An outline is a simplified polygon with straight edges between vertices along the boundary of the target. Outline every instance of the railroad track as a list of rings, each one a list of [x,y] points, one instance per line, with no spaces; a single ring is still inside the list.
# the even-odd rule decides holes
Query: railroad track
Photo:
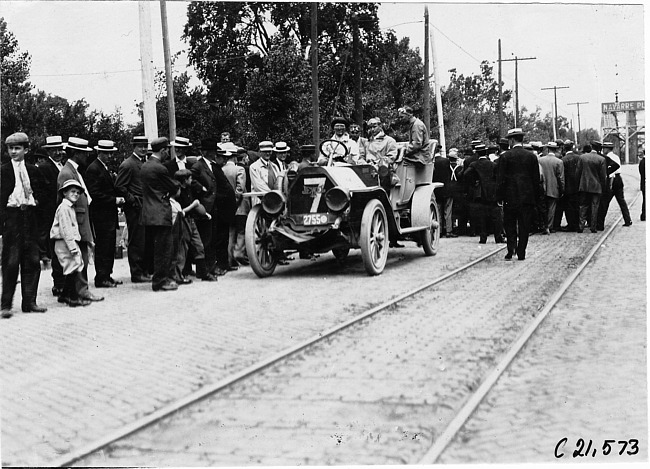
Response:
[[[378,306],[372,308],[307,340],[303,341],[215,383],[206,386],[182,399],[164,407],[126,426],[51,462],[52,466],[68,466],[129,436],[143,431],[180,410],[188,408],[202,400],[216,395],[237,383],[261,374],[272,366],[299,354],[314,345],[337,336],[347,329],[380,313],[392,310],[402,303],[429,289],[451,279],[488,260],[506,249],[504,245],[444,275],[425,283]],[[602,244],[620,223],[620,216],[599,238],[581,263],[546,303],[543,309],[528,325],[524,331],[472,395],[467,399],[465,404],[448,425],[444,432],[437,437],[432,446],[419,461],[428,464],[435,462],[498,379],[566,290],[586,266]],[[635,200],[629,204],[634,205]]]

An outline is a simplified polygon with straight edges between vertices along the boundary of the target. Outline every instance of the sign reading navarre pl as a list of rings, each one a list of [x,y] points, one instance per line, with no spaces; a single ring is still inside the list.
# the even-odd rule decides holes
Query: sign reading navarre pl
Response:
[[[614,112],[625,111],[637,111],[645,109],[645,102],[642,100],[638,101],[627,101],[607,103],[602,103],[602,113]]]

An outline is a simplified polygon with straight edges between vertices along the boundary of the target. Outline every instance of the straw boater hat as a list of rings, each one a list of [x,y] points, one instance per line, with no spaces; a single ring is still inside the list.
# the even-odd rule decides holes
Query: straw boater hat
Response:
[[[68,137],[67,148],[72,148],[70,149],[86,152],[90,152],[93,150],[88,147],[88,142],[87,140],[75,137]]]
[[[184,137],[177,136],[169,145],[174,147],[183,148],[191,147],[192,145],[189,139]]]
[[[238,149],[238,148],[234,143],[230,142],[226,142],[224,143],[217,143],[217,147],[221,150],[226,151],[233,153],[237,153]]]
[[[281,153],[288,152],[290,149],[286,142],[280,141],[275,143],[275,147],[274,145],[273,151],[277,153]]]
[[[608,148],[613,149],[614,147],[614,143],[612,142],[603,142],[602,147],[604,148]]]
[[[97,151],[110,152],[118,151],[116,147],[114,147],[114,142],[111,140],[99,140],[97,146],[92,147]]]
[[[263,141],[259,143],[259,151],[272,151],[273,149],[273,143],[270,141]]]
[[[60,188],[59,187],[59,192],[63,193],[67,188],[71,187],[75,187],[79,189],[83,194],[84,190],[80,183],[77,180],[73,179],[69,179],[65,181],[64,181]]]
[[[509,138],[516,136],[521,136],[525,135],[525,134],[521,128],[515,128],[508,130],[507,135],[508,139]]]
[[[147,137],[145,136],[133,136],[131,143],[134,146],[144,145],[148,145],[149,141]]]
[[[42,147],[45,148],[62,148],[64,145],[63,141],[61,136],[49,136],[47,137],[46,138],[46,144]]]
[[[558,147],[557,143],[553,141],[549,142],[548,142],[546,146],[550,149],[557,149]]]

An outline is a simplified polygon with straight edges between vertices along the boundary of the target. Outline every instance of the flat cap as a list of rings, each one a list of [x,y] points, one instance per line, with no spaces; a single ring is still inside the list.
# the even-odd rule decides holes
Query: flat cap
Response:
[[[10,135],[6,138],[5,143],[8,145],[27,145],[29,144],[29,140],[28,135],[22,132],[18,132]]]
[[[158,152],[163,149],[169,147],[169,140],[165,137],[157,137],[151,141],[151,147],[153,152]]]
[[[347,119],[343,117],[339,116],[335,117],[334,117],[331,122],[331,128],[332,128],[337,124],[343,124],[347,128],[349,127],[349,123]]]
[[[174,174],[174,178],[177,180],[183,180],[192,175],[191,171],[188,169],[178,169]]]

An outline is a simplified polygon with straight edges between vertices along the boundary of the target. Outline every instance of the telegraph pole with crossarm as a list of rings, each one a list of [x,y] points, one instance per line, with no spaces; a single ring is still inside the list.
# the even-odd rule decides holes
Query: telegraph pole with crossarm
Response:
[[[514,61],[515,63],[515,110],[514,114],[515,122],[515,127],[519,126],[518,125],[519,119],[519,110],[518,87],[518,61],[527,60],[533,60],[537,58],[535,57],[520,58],[516,56],[511,59],[500,59],[500,52],[498,61],[499,63],[499,70],[501,70],[501,62]]]
[[[554,90],[554,108],[555,116],[554,114],[553,124],[554,140],[558,139],[557,138],[557,118],[558,120],[557,111],[557,89],[566,89],[570,88],[567,86],[557,87],[559,86],[555,86],[553,87],[543,88],[540,90]]]

